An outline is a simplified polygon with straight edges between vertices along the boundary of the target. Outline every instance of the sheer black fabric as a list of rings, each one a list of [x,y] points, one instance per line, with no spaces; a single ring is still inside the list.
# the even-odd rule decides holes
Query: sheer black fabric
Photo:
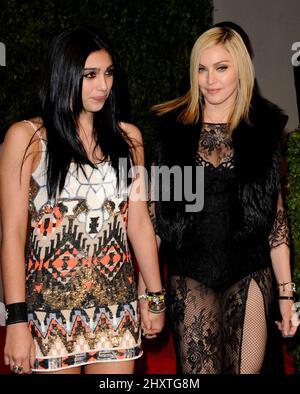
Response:
[[[168,300],[170,320],[174,331],[175,348],[178,357],[180,372],[187,374],[212,374],[221,373],[226,374],[259,373],[262,367],[267,340],[267,324],[270,314],[273,295],[272,290],[272,278],[270,268],[249,275],[223,291],[217,292],[203,285],[199,282],[184,276],[172,276],[169,280]]]
[[[234,213],[237,206],[236,178],[234,168],[234,154],[232,141],[227,132],[228,124],[218,124],[204,123],[200,135],[198,152],[196,158],[196,164],[204,167],[204,206],[202,211],[195,214],[192,231],[183,234],[183,248],[170,257],[169,271],[170,275],[185,276],[199,281],[205,286],[218,291],[245,277],[250,273],[260,269],[271,266],[270,249],[284,243],[288,244],[288,229],[283,206],[278,203],[278,212],[269,242],[257,248],[250,249],[233,241]]]
[[[227,131],[228,127],[227,124],[216,124],[204,123],[202,131],[200,135],[198,152],[197,159],[198,164],[207,167],[211,166],[215,167],[219,167],[233,169],[233,150],[231,138],[228,136]]]
[[[287,216],[285,209],[283,208],[281,204],[277,204],[279,205],[274,224],[269,238],[269,242],[270,248],[275,248],[283,244],[290,246],[289,232]]]
[[[165,255],[168,265],[168,297],[170,317],[174,332],[175,345],[180,367],[182,373],[259,373],[262,369],[267,341],[267,334],[273,296],[273,279],[271,266],[270,249],[283,244],[289,245],[289,235],[285,210],[279,193],[277,213],[269,239],[265,243],[251,249],[234,241],[234,211],[237,206],[237,197],[234,153],[232,141],[227,132],[228,124],[217,124],[203,123],[200,135],[196,163],[204,167],[204,207],[202,211],[195,214],[192,231],[183,234],[183,248]],[[155,220],[154,210],[152,205],[152,219]]]

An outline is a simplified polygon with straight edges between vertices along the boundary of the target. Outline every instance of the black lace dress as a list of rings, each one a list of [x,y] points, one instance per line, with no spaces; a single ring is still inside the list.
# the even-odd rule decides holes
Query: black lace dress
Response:
[[[265,254],[252,255],[234,243],[232,235],[233,231],[232,214],[236,206],[234,198],[235,177],[234,172],[234,154],[231,140],[227,133],[227,125],[204,123],[200,135],[199,148],[196,160],[198,165],[204,166],[204,209],[197,214],[192,234],[186,234],[183,243],[186,247],[169,257],[173,264],[168,264],[168,297],[170,317],[174,332],[175,345],[182,373],[259,373],[263,363],[267,337],[267,326],[272,300],[272,276],[270,250]],[[269,241],[270,248],[289,243],[286,214],[280,197],[278,204],[278,212]],[[254,268],[256,259],[260,259],[258,269]]]

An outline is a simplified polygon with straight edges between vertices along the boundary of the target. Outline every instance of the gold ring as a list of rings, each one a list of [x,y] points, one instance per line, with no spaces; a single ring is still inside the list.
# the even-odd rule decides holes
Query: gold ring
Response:
[[[23,371],[23,366],[21,365],[14,365],[12,369],[12,372],[15,374],[21,374]]]

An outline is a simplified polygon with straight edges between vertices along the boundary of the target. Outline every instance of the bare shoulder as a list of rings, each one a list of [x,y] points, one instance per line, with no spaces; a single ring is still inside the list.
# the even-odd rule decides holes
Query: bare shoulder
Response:
[[[138,127],[130,123],[120,122],[120,126],[123,131],[125,132],[128,137],[132,142],[135,145],[137,142],[141,144],[143,143],[143,140],[141,132]]]
[[[12,141],[18,143],[18,140],[21,144],[25,141],[29,142],[29,141],[32,137],[34,133],[34,132],[31,126],[27,123],[23,121],[19,121],[11,125],[8,130],[5,136],[4,143],[10,142]]]
[[[3,144],[3,151],[9,150],[13,150],[15,153],[20,152],[24,152],[27,148],[31,151],[31,146],[34,147],[39,140],[39,139],[34,130],[31,124],[23,121],[19,121],[10,126],[5,136]]]
[[[40,136],[45,139],[46,137],[46,131],[43,125],[43,122],[41,117],[36,117],[29,119],[23,123],[27,123],[27,125],[30,125],[32,129],[35,133],[38,132],[39,136]]]
[[[34,125],[36,129],[43,129],[43,122],[41,117],[35,117],[27,120]]]

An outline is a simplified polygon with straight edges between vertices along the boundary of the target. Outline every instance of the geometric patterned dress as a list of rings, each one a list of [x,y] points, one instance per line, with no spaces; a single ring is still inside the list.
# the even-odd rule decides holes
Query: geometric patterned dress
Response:
[[[35,343],[36,357],[33,371],[52,371],[96,362],[119,361],[134,359],[142,356],[141,343],[140,316],[138,307],[136,286],[133,265],[128,245],[126,229],[127,224],[128,194],[117,190],[115,172],[109,162],[99,163],[95,169],[87,165],[83,166],[85,173],[72,162],[70,166],[63,191],[53,200],[48,199],[46,187],[46,141],[41,139],[42,151],[40,163],[31,176],[29,201],[30,225],[26,254],[26,300],[28,308],[28,324]]]

